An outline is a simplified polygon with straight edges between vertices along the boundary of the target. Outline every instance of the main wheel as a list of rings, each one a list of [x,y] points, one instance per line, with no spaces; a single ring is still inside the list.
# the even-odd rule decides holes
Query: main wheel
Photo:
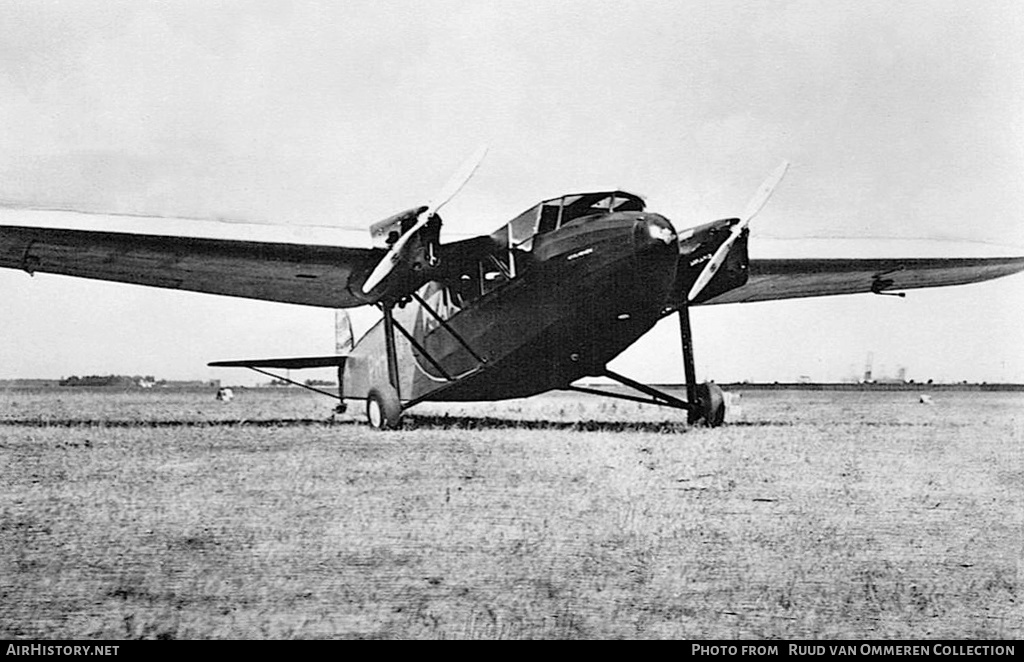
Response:
[[[705,382],[697,386],[697,403],[700,407],[696,412],[696,423],[709,427],[717,427],[723,424],[725,417],[725,400],[724,393],[720,387],[713,383]]]
[[[367,397],[366,412],[368,421],[371,427],[381,430],[395,429],[399,427],[401,421],[402,407],[397,393],[391,385],[371,389]]]

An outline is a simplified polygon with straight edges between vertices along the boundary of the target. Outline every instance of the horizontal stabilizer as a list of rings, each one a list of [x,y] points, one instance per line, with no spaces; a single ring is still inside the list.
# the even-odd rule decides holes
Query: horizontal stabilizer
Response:
[[[339,367],[344,365],[348,357],[335,355],[331,356],[282,358],[224,361],[211,362],[207,366],[214,367],[234,367],[257,368],[292,369]]]

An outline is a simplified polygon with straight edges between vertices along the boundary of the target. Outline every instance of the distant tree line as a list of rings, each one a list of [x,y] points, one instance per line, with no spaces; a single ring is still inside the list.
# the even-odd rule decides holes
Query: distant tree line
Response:
[[[80,376],[74,375],[62,379],[58,382],[58,386],[85,387],[100,387],[124,389],[179,388],[220,388],[220,380],[157,380],[153,375],[92,375]]]
[[[157,382],[153,376],[100,375],[89,375],[81,377],[75,375],[62,379],[59,383],[60,386],[116,387],[127,388],[134,388],[141,387],[142,384],[153,384]]]

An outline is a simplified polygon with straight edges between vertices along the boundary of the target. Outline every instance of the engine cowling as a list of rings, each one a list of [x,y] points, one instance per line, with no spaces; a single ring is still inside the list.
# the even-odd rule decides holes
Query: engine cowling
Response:
[[[442,222],[440,217],[435,215],[423,226],[405,240],[405,245],[398,258],[390,275],[371,290],[374,299],[397,300],[416,290],[431,278],[440,262],[440,230]],[[369,228],[375,248],[388,249],[405,234],[411,231],[426,206],[404,211],[374,224]]]
[[[740,219],[723,219],[694,228],[689,232],[682,233],[679,240],[680,255],[677,270],[676,280],[673,286],[671,304],[675,306],[686,305],[688,293],[708,262],[721,244],[727,239],[734,224],[738,223]],[[721,266],[712,278],[691,303],[698,304],[709,300],[721,294],[746,284],[749,277],[748,230],[744,230],[736,240]]]

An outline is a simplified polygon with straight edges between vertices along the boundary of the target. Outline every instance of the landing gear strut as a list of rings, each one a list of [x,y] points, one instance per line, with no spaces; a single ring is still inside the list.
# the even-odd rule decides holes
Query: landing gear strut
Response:
[[[709,427],[716,427],[721,425],[725,418],[725,402],[723,390],[712,382],[697,384],[688,306],[684,305],[678,311],[687,397],[687,402],[692,404],[688,409],[688,424],[702,424]]]
[[[688,424],[715,427],[722,425],[725,419],[725,399],[723,390],[714,383],[708,382],[697,384],[696,377],[688,308],[684,306],[678,309],[681,336],[686,392],[685,401],[669,394],[616,373],[606,368],[600,374],[649,397],[645,398],[629,394],[615,393],[593,388],[570,385],[567,390],[673,408],[686,410]]]
[[[394,302],[382,302],[378,304],[383,312],[383,324],[388,384],[376,386],[367,394],[367,417],[371,426],[377,429],[394,429],[400,427],[402,412],[445,389],[457,386],[460,380],[486,367],[487,361],[426,301],[414,291],[410,297],[478,361],[478,366],[473,370],[458,377],[451,376],[437,358],[431,354],[411,332],[394,319],[393,310]],[[431,364],[446,381],[444,385],[418,395],[409,392],[404,402],[401,397],[395,330],[402,334],[412,348]]]
[[[383,321],[388,379],[388,384],[372,388],[367,395],[366,406],[367,419],[371,427],[381,430],[395,429],[400,426],[403,407],[401,401],[395,337],[395,322],[393,316],[393,305],[384,302],[381,306],[383,314]]]

